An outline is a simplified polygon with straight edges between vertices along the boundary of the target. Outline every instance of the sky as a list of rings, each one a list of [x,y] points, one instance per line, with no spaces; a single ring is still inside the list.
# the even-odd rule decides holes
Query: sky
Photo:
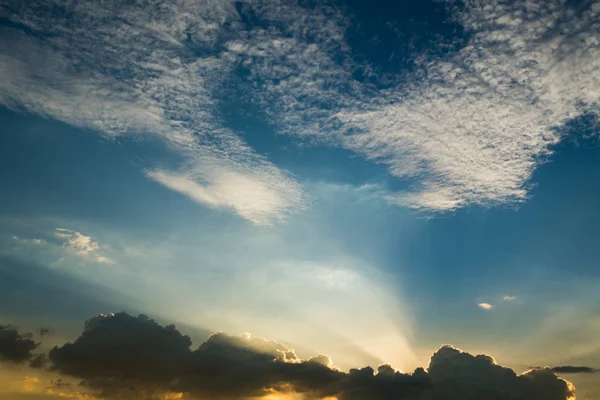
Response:
[[[0,5],[0,399],[263,399],[270,400],[501,399],[600,399],[600,273],[597,245],[600,235],[600,2],[588,0],[420,0],[263,0],[105,0],[101,1],[5,0]]]

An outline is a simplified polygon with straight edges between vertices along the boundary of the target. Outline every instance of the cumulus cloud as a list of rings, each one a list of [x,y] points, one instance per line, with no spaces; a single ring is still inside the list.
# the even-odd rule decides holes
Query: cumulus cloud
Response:
[[[5,325],[0,325],[0,360],[20,363],[31,360],[33,357],[33,352],[38,346],[40,344],[34,341],[30,333],[19,333],[17,329],[13,327]]]
[[[493,305],[492,305],[488,303],[482,302],[484,303],[479,303],[478,306],[479,307],[485,310],[489,310],[493,308]]]
[[[434,387],[432,399],[479,399],[483,398],[493,400],[498,399],[515,398],[546,400],[574,398],[574,386],[568,382],[559,378],[549,369],[534,369],[518,376],[513,370],[497,365],[492,357],[485,355],[474,356],[449,346],[444,346],[433,355],[428,370]]]
[[[403,373],[386,364],[381,365],[375,370],[370,367],[351,369],[348,373],[337,369],[330,358],[323,354],[302,360],[293,349],[280,342],[254,337],[249,334],[233,336],[218,331],[194,350],[190,338],[180,333],[174,325],[164,326],[142,314],[136,317],[123,313],[94,316],[86,322],[82,334],[73,342],[52,348],[49,355],[51,369],[64,375],[78,379],[87,391],[101,397],[111,399],[160,398],[177,392],[186,398],[237,399],[248,399],[280,393],[296,393],[307,399],[336,398],[340,400],[381,399],[441,400],[456,399],[466,400],[519,398],[525,400],[566,400],[574,397],[574,388],[568,381],[558,378],[551,369],[534,369],[522,375],[496,364],[492,357],[484,355],[474,356],[449,346],[443,346],[432,357],[428,369],[418,368],[412,373]],[[70,386],[63,380],[59,380],[55,386]]]
[[[115,262],[104,256],[99,255],[97,251],[100,249],[98,242],[93,240],[90,236],[86,236],[79,232],[63,228],[56,228],[54,235],[63,240],[63,246],[76,254],[82,256],[89,257],[99,263],[112,264]]]
[[[225,108],[239,105],[230,99],[240,99],[252,105],[278,132],[352,150],[372,161],[386,164],[392,176],[414,182],[412,190],[385,195],[391,203],[428,211],[449,211],[472,204],[493,205],[526,200],[533,171],[552,154],[552,146],[561,139],[561,125],[583,113],[597,114],[600,89],[600,43],[595,33],[600,29],[600,2],[584,1],[575,6],[561,0],[547,1],[543,7],[531,0],[503,1],[444,1],[451,22],[461,25],[466,36],[456,38],[457,52],[437,54],[436,49],[415,49],[413,69],[378,76],[377,66],[359,60],[346,39],[356,17],[327,1],[311,3],[310,9],[294,1],[237,2],[221,1],[158,2],[150,9],[134,3],[120,1],[71,3],[9,0],[0,10],[15,26],[3,30],[1,66],[5,77],[0,84],[0,104],[56,118],[74,125],[99,130],[110,136],[132,133],[158,135],[185,160],[179,166],[149,169],[148,177],[207,206],[231,211],[257,224],[268,224],[306,207],[306,199],[298,183],[250,147],[238,134],[227,127]],[[356,70],[372,71],[367,79],[356,79]]]

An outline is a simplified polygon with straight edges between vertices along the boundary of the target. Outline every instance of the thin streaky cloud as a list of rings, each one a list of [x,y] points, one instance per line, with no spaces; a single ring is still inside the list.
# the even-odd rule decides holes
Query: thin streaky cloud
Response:
[[[560,366],[552,367],[551,370],[559,374],[574,374],[581,373],[588,374],[593,373],[600,372],[600,370],[592,367],[586,366],[572,366],[569,365],[565,366]]]
[[[507,295],[503,297],[503,300],[506,301],[511,301],[516,299],[516,296],[509,296]]]

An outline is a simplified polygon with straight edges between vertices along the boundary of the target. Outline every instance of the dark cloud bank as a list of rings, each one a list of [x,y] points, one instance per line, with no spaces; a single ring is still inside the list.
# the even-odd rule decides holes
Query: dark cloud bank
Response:
[[[574,388],[570,383],[557,377],[551,368],[539,368],[518,376],[513,370],[497,365],[491,357],[484,355],[474,356],[449,346],[442,347],[432,356],[428,369],[417,368],[413,373],[400,373],[388,365],[380,365],[376,371],[369,367],[342,372],[334,367],[329,357],[322,354],[306,360],[300,360],[292,349],[281,343],[244,335],[238,337],[217,332],[193,351],[190,337],[180,334],[174,325],[163,326],[144,315],[136,317],[123,313],[106,316],[100,315],[86,321],[83,333],[73,342],[51,349],[46,367],[73,378],[102,397],[114,399],[155,399],[168,392],[181,392],[190,398],[205,399],[240,399],[263,396],[274,391],[302,393],[308,399],[335,397],[341,400],[385,400],[400,399],[439,400],[443,399],[480,400],[564,400],[574,396]],[[20,362],[35,360],[33,352],[37,346],[29,334],[21,335],[12,328],[2,327],[0,338],[0,354],[10,360]]]
[[[39,344],[32,337],[31,333],[20,334],[15,327],[4,325],[0,325],[0,360],[19,363],[32,360],[33,356],[32,352],[37,348]]]

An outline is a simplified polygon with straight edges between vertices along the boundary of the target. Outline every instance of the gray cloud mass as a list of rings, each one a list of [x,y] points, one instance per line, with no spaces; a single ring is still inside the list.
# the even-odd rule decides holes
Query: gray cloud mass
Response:
[[[76,340],[53,348],[48,355],[48,368],[80,381],[82,385],[97,395],[109,399],[152,399],[168,393],[183,393],[191,398],[204,399],[250,399],[276,393],[299,393],[306,399],[336,398],[340,400],[379,399],[400,399],[433,400],[452,399],[473,400],[478,399],[565,400],[574,397],[574,386],[557,376],[550,368],[534,369],[521,375],[508,368],[498,365],[487,354],[474,356],[449,346],[443,346],[432,356],[428,369],[417,368],[413,373],[403,373],[386,364],[379,366],[376,371],[372,367],[357,368],[344,372],[335,367],[331,359],[323,354],[307,359],[300,359],[291,348],[279,342],[253,337],[249,334],[231,336],[221,332],[212,335],[194,351],[190,338],[180,333],[174,325],[163,326],[143,314],[136,317],[124,313],[99,315],[86,321],[84,330]],[[68,386],[68,381],[61,379],[59,386]]]
[[[20,334],[16,328],[8,325],[0,325],[0,360],[5,360],[20,363],[33,359],[33,352],[39,345],[32,337],[31,333]]]

